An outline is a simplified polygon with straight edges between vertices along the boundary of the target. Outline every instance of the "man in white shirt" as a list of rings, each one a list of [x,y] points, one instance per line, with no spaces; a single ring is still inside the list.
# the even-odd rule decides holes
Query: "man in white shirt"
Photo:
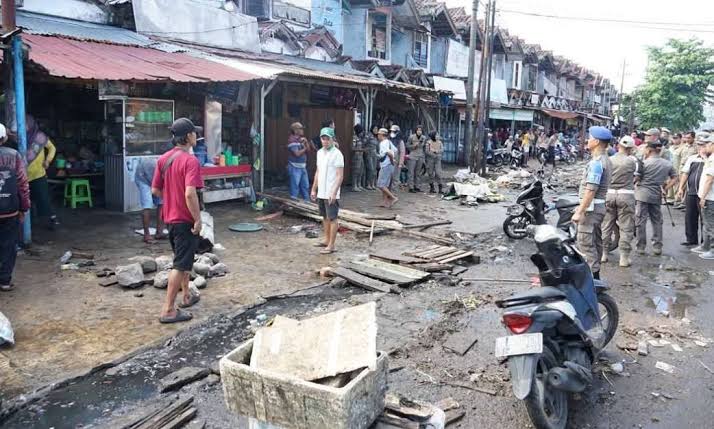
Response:
[[[325,241],[316,246],[325,248],[319,253],[328,254],[335,252],[335,242],[338,230],[338,220],[340,191],[344,174],[344,158],[339,149],[335,146],[334,129],[325,126],[320,133],[320,139],[322,147],[317,153],[317,166],[311,193],[311,200],[317,201],[325,230]]]
[[[378,138],[379,142],[378,151],[378,159],[380,167],[377,183],[378,189],[382,192],[383,202],[380,206],[390,208],[399,200],[389,189],[393,179],[396,160],[396,148],[387,137],[389,131],[382,127],[378,132]]]
[[[707,146],[706,150],[709,155],[704,167],[703,174],[698,195],[700,200],[700,207],[702,210],[702,214],[704,226],[704,233],[708,236],[710,244],[714,233],[714,159],[712,155],[714,152],[714,135],[709,135],[706,140]],[[714,251],[709,249],[705,252],[700,254],[700,258],[710,260],[714,259]]]

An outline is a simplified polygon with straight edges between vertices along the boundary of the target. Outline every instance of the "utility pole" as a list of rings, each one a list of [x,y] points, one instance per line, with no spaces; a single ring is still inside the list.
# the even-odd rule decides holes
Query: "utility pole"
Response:
[[[477,95],[476,112],[476,132],[475,143],[472,149],[472,162],[470,166],[473,172],[479,171],[481,163],[482,151],[481,137],[482,133],[482,114],[484,93],[485,91],[484,86],[485,82],[484,79],[486,67],[486,58],[489,47],[488,38],[488,26],[490,13],[489,12],[490,2],[486,6],[486,10],[484,16],[484,27],[482,41],[482,47],[479,71],[479,82]]]
[[[495,35],[495,22],[496,0],[491,0],[489,8],[490,15],[489,38],[489,51],[487,73],[487,80],[485,96],[484,111],[484,129],[489,129],[490,110],[491,92],[490,94],[493,65],[493,55]],[[481,171],[481,175],[485,176],[486,172],[486,158],[485,153],[486,141],[488,137],[486,132],[481,147],[481,161],[480,165]]]
[[[624,86],[625,74],[627,62],[626,64],[626,57],[623,61],[622,72],[620,89],[619,96],[620,94],[620,99],[621,101],[622,97]]]
[[[17,137],[18,151],[22,157],[26,159],[27,147],[25,116],[25,104],[23,58],[22,41],[16,26],[16,7],[15,0],[1,0],[2,28],[4,32],[3,41],[10,41],[10,51],[5,48],[3,55],[7,70],[3,80],[7,103],[6,108],[6,121],[10,129],[15,132]],[[23,224],[23,240],[25,244],[31,244],[31,225],[30,212],[28,209]]]
[[[469,53],[468,76],[466,86],[466,117],[464,143],[465,162],[468,166],[472,166],[473,148],[473,127],[474,105],[474,85],[476,41],[478,28],[478,24],[477,17],[479,0],[473,0],[470,28],[469,47]]]

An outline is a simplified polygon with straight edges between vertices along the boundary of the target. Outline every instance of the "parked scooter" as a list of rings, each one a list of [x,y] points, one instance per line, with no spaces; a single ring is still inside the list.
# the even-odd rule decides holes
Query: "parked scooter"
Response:
[[[605,293],[607,286],[599,280],[594,280],[588,264],[563,231],[549,225],[529,226],[529,235],[534,237],[538,252],[530,257],[539,270],[542,287],[526,291],[496,302],[497,307],[505,309],[501,320],[512,335],[496,339],[496,358],[506,358],[511,374],[512,389],[516,398],[524,401],[530,418],[537,429],[562,429],[566,427],[568,416],[568,393],[581,393],[592,381],[592,366],[598,354],[614,336],[619,322],[619,312],[615,300]]]
[[[536,179],[532,182],[520,193],[516,199],[516,204],[511,206],[507,210],[507,216],[503,224],[503,229],[507,236],[514,239],[521,239],[526,237],[527,233],[527,227],[530,225],[541,225],[547,223],[545,215],[551,211],[558,210],[558,216],[557,227],[571,235],[574,239],[574,228],[571,221],[574,209],[579,203],[579,198],[572,196],[562,196],[557,199],[554,204],[546,208],[546,204],[543,197],[544,193],[543,186],[553,189],[548,184],[544,185],[541,181]]]
[[[500,166],[508,163],[508,158],[509,156],[507,148],[499,148],[492,151],[492,153],[487,154],[487,164],[496,166]]]
[[[518,148],[514,147],[511,151],[509,164],[511,169],[516,169],[520,168],[523,162],[523,155],[522,151]]]

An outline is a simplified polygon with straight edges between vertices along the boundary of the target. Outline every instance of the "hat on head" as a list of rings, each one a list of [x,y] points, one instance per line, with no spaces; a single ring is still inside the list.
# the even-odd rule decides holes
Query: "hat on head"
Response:
[[[385,136],[389,134],[389,131],[385,128],[381,128],[378,130],[378,134],[380,134],[385,135]]]
[[[290,125],[291,130],[295,131],[300,129],[304,129],[304,125],[299,122],[295,122]]]
[[[695,140],[698,142],[705,142],[710,135],[710,133],[706,132],[699,132],[695,134]]]
[[[398,132],[400,131],[400,127],[397,125],[392,125],[390,128],[391,131],[394,132]]]
[[[320,137],[325,136],[327,136],[333,139],[334,139],[335,135],[334,131],[335,130],[330,127],[325,127],[321,129],[320,133]]]
[[[663,143],[661,141],[657,140],[652,142],[647,143],[647,146],[651,148],[657,149],[661,149],[663,147]]]
[[[708,143],[714,143],[714,134],[709,134],[708,137],[705,138],[705,142]]]
[[[604,127],[600,126],[592,126],[589,130],[589,134],[594,138],[600,140],[612,140],[613,136],[610,130]]]
[[[174,121],[170,128],[172,135],[176,137],[183,137],[187,135],[192,132],[200,133],[203,132],[203,128],[194,125],[192,121],[188,118],[182,117]]]
[[[659,129],[655,128],[650,128],[652,129],[648,129],[644,134],[647,135],[659,135],[660,133]]]
[[[633,148],[635,145],[633,138],[629,136],[623,136],[619,141],[619,145],[620,145],[626,148]]]
[[[671,132],[668,128],[664,127],[661,127],[661,131],[662,133],[666,133],[671,134]]]
[[[0,139],[7,137],[7,132],[6,127],[2,124],[0,124]]]

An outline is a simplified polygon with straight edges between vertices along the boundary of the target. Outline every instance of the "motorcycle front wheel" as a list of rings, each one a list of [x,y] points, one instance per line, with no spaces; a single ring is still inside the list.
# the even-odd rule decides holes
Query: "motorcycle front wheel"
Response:
[[[534,426],[539,429],[565,429],[568,417],[568,401],[567,392],[550,387],[547,381],[548,372],[553,368],[560,366],[554,354],[548,345],[544,343],[543,350],[538,359],[529,395],[525,399],[525,405],[530,418]]]
[[[502,165],[504,161],[502,156],[500,155],[495,155],[493,159],[493,162],[494,166],[500,166]]]
[[[526,229],[532,222],[531,218],[525,214],[519,215],[509,215],[504,221],[503,225],[503,229],[506,235],[513,239],[521,239],[525,238],[527,234]]]
[[[605,293],[600,293],[597,297],[598,301],[601,325],[604,332],[602,339],[598,341],[598,348],[603,349],[611,340],[615,335],[619,322],[619,310],[614,298]]]

